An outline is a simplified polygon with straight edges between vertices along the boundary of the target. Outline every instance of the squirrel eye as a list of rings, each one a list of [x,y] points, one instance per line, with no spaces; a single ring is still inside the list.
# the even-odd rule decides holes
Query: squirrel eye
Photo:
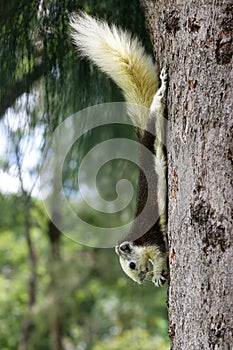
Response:
[[[131,263],[129,265],[130,269],[135,270],[136,266],[137,265],[133,262],[129,262]]]

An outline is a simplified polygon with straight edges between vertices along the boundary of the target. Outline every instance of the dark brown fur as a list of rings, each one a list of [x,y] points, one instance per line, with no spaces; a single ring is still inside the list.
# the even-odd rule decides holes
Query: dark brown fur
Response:
[[[149,154],[143,150],[139,150],[139,161],[140,167],[139,172],[137,192],[135,217],[137,217],[142,211],[148,199],[148,182],[149,184],[150,198],[148,204],[148,208],[140,221],[136,223],[134,222],[131,227],[129,232],[122,241],[133,241],[134,244],[138,246],[143,246],[154,245],[158,246],[161,252],[166,252],[165,244],[159,221],[157,194],[157,185],[158,181],[156,172],[155,171],[155,151],[154,147],[155,139],[155,124],[153,118],[150,118],[148,122],[147,129],[139,139],[140,143],[149,150]],[[151,224],[151,228],[147,232],[143,233],[145,229],[146,225]],[[147,179],[143,170],[143,168],[147,173]]]

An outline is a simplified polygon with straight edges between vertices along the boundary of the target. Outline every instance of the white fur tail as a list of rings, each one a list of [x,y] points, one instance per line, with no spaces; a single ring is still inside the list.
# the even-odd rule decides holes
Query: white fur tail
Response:
[[[87,57],[91,60],[103,71],[115,81],[115,82],[123,91],[126,101],[135,104],[148,108],[150,107],[154,95],[158,87],[158,80],[157,69],[150,56],[147,55],[140,41],[127,32],[114,25],[109,26],[106,22],[96,19],[83,12],[72,15],[70,21],[72,29],[72,34],[74,41],[77,46],[79,51],[82,55]],[[148,115],[138,108],[129,104],[128,111],[132,120],[144,128],[146,124]]]

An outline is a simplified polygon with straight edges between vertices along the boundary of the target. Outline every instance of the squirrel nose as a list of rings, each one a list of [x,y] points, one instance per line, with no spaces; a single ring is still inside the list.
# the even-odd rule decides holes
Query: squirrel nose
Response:
[[[144,283],[143,282],[146,276],[146,271],[140,271],[139,276],[138,274],[140,282],[140,283]]]

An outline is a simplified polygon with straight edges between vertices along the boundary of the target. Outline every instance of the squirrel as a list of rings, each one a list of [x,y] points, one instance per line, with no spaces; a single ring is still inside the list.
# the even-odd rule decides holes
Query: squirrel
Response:
[[[167,69],[163,68],[160,75],[161,84],[159,88],[158,70],[151,57],[146,52],[139,39],[128,32],[113,24],[109,26],[106,22],[95,18],[84,12],[77,13],[70,16],[70,23],[72,30],[71,34],[80,54],[93,62],[115,82],[122,89],[127,105],[127,111],[132,121],[137,125],[136,130],[139,142],[148,150],[150,154],[143,149],[139,154],[139,161],[140,165],[136,201],[136,210],[135,217],[137,218],[147,203],[147,209],[141,220],[132,223],[129,233],[121,240],[115,248],[123,271],[132,279],[141,285],[150,275],[155,286],[160,286],[164,284],[167,277],[163,269],[167,261],[168,251],[166,233],[166,159],[164,149],[164,114],[167,84]],[[145,232],[145,225],[151,221],[150,228]],[[147,177],[144,173],[143,169],[147,170]],[[136,106],[147,107],[142,109]],[[149,269],[151,263],[153,270]]]

